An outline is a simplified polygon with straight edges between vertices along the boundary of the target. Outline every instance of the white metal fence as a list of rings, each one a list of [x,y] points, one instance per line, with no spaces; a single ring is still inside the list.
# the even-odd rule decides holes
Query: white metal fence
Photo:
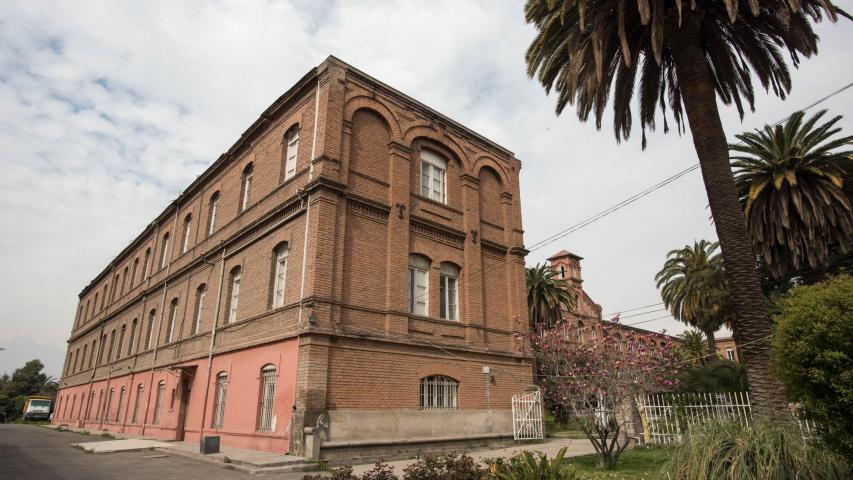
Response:
[[[644,442],[654,444],[675,444],[680,442],[684,433],[694,425],[703,423],[709,420],[722,421],[735,421],[743,425],[749,425],[752,413],[750,400],[748,392],[727,392],[723,393],[678,393],[647,395],[638,396],[636,400],[638,412],[642,423]],[[790,405],[792,416],[804,439],[811,439],[817,434],[817,426],[815,421],[807,416],[800,405]]]
[[[527,394],[515,394],[512,398],[513,432],[515,440],[540,440],[544,439],[544,433],[542,411],[542,402],[540,389]]]
[[[637,405],[646,443],[661,444],[678,444],[686,430],[697,423],[703,423],[708,420],[727,421],[736,421],[742,424],[749,424],[751,417],[751,406],[748,392],[727,392],[725,393],[681,393],[644,395],[637,397]]]

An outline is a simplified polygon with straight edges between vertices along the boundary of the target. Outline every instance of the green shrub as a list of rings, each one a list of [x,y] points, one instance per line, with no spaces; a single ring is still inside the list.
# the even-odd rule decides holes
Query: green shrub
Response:
[[[563,460],[566,452],[566,448],[562,448],[553,459],[548,459],[546,455],[540,453],[536,454],[537,458],[530,452],[525,451],[520,455],[514,457],[507,462],[499,461],[491,464],[490,470],[494,477],[500,480],[574,480],[577,476],[572,468],[564,464]]]
[[[352,466],[346,466],[331,470],[331,477],[318,474],[314,475],[304,475],[301,480],[329,480],[330,477],[333,480],[400,480],[393,472],[393,467],[383,463],[381,461],[376,463],[374,469],[364,473],[360,476],[354,474]]]
[[[479,480],[486,477],[487,473],[485,469],[477,465],[472,458],[466,455],[456,455],[451,454],[435,456],[428,455],[404,469],[404,480]]]
[[[748,386],[746,370],[741,364],[725,359],[715,359],[703,365],[690,366],[679,375],[679,391],[686,392],[696,392],[705,393],[709,392],[718,393],[738,391],[739,392],[748,391]]]
[[[665,465],[659,477],[682,480],[839,480],[852,478],[850,467],[841,457],[827,451],[818,445],[804,441],[799,431],[792,425],[782,426],[757,422],[751,426],[743,426],[736,422],[719,423],[711,422],[695,428],[689,432],[682,444],[674,450],[671,460]]]
[[[806,414],[816,421],[820,435],[824,438],[826,446],[844,455],[848,460],[853,461],[853,366],[853,277],[842,275],[815,285],[797,287],[788,292],[779,302],[779,313],[773,318],[776,322],[773,345],[778,374],[784,385],[789,400],[803,404]]]

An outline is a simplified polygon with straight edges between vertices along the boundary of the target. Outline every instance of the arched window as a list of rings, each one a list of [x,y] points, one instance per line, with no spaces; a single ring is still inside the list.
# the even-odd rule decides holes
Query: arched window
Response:
[[[220,194],[218,190],[211,195],[209,202],[208,220],[208,224],[207,235],[211,235],[215,232],[217,215],[219,207],[220,199]]]
[[[196,291],[196,296],[194,316],[191,333],[193,335],[199,333],[203,316],[206,293],[206,284],[200,284]]]
[[[116,357],[114,358],[118,359],[121,358],[121,350],[123,345],[126,329],[126,325],[122,325],[120,331],[120,333],[118,343],[116,349]]]
[[[144,345],[145,350],[152,348],[152,336],[153,326],[156,314],[156,309],[152,309],[149,313],[148,324],[147,324],[145,340]]]
[[[150,266],[151,249],[147,248],[145,252],[144,257],[142,276],[141,281],[145,281],[148,278]]]
[[[101,410],[103,401],[104,391],[102,388],[99,392],[98,398],[98,402],[96,411],[96,415],[95,419],[96,421],[100,420],[101,416]]]
[[[80,351],[79,346],[75,351],[74,360],[74,364],[73,373],[76,373],[78,370],[78,366],[81,362],[80,357]]]
[[[98,356],[97,364],[100,365],[104,363],[104,358],[106,347],[107,337],[106,333],[101,336],[101,347]]]
[[[175,298],[171,301],[170,305],[168,321],[166,335],[166,339],[165,343],[167,344],[172,342],[174,338],[174,331],[176,322],[176,318],[178,305],[178,300],[179,299]]]
[[[162,407],[166,386],[165,381],[160,380],[158,386],[155,404],[155,408],[153,422],[156,425],[160,423]]]
[[[437,202],[446,203],[446,183],[447,161],[441,156],[429,150],[421,150],[421,195]]]
[[[135,285],[135,281],[138,271],[139,259],[138,257],[134,259],[130,276],[130,280],[129,287],[132,290]]]
[[[160,269],[165,268],[168,263],[170,237],[168,231],[162,236],[161,249],[161,254]]]
[[[278,308],[284,306],[285,296],[285,286],[288,250],[288,245],[284,243],[277,247],[274,253],[273,267],[272,292],[272,308]]]
[[[253,163],[248,163],[244,169],[242,174],[241,185],[242,183],[241,192],[240,212],[244,211],[248,206],[250,201],[252,184],[253,170]]]
[[[120,285],[119,281],[120,275],[117,273],[114,277],[113,281],[113,285],[112,296],[109,303],[113,303],[116,299],[116,297],[119,292]],[[106,299],[106,294],[105,296],[105,301]]]
[[[83,346],[82,358],[80,360],[80,365],[81,371],[84,367],[85,365],[85,361],[87,354],[88,346],[87,344]]]
[[[112,361],[115,343],[116,332],[114,328],[110,335],[110,340],[109,347],[106,359],[108,363]]]
[[[116,412],[115,421],[118,422],[123,419],[124,413],[124,408],[126,397],[126,387],[122,386],[120,390],[119,401]]]
[[[295,125],[286,132],[284,140],[285,159],[284,166],[284,182],[294,177],[296,172],[298,151],[299,135],[299,130],[298,125]]]
[[[578,322],[577,327],[577,337],[578,343],[584,343],[584,326],[583,322]]]
[[[565,266],[561,265],[560,266],[559,270],[560,274],[560,278],[563,279],[565,278]]]
[[[73,359],[74,353],[73,355],[73,351],[69,351],[68,354],[68,358],[65,369],[65,374],[66,376],[70,374],[72,370]]]
[[[84,324],[86,320],[88,320],[90,313],[90,300],[87,299],[86,305],[85,307],[84,314],[83,319],[84,317]]]
[[[239,303],[240,284],[242,271],[240,266],[232,268],[230,275],[228,305],[228,315],[226,321],[227,324],[234,323],[237,319],[237,314]]]
[[[98,309],[98,297],[99,293],[97,292],[96,291],[94,295],[93,308],[93,315],[96,311],[100,311]]]
[[[89,395],[89,402],[87,408],[85,420],[90,420],[94,403],[94,391],[90,390]]]
[[[430,261],[425,257],[413,254],[409,256],[409,277],[408,281],[409,285],[409,313],[417,315],[428,316],[428,311],[429,275]]]
[[[439,317],[447,320],[458,321],[458,286],[459,268],[454,264],[447,262],[440,263],[440,306]]]
[[[134,351],[134,343],[136,339],[136,334],[138,322],[136,318],[134,318],[131,323],[131,327],[129,341],[127,351],[127,356],[133,355]]]
[[[183,233],[181,249],[181,254],[186,253],[189,247],[192,218],[192,214],[187,214],[184,220],[183,225]]]
[[[92,340],[92,346],[90,351],[89,356],[88,368],[90,369],[93,367],[93,363],[96,353],[97,339]]]
[[[459,382],[451,378],[437,375],[422,378],[420,382],[420,406],[421,410],[455,410],[459,407],[457,398]]]
[[[226,397],[227,397],[228,379],[228,375],[224,372],[222,372],[217,375],[214,405],[214,413],[212,425],[213,428],[218,429],[222,428],[224,417]]]
[[[110,388],[108,397],[107,398],[107,402],[103,413],[103,417],[104,421],[109,421],[112,405],[113,407],[114,388]]]
[[[265,432],[270,432],[274,431],[275,427],[273,420],[274,416],[275,383],[276,381],[276,369],[274,365],[265,365],[261,371],[261,378],[259,406],[258,431]]]
[[[129,267],[127,266],[124,268],[122,280],[121,287],[120,297],[123,296],[127,288],[127,284],[129,273]]]
[[[76,418],[79,419],[83,419],[83,408],[86,401],[86,394],[85,392],[81,394],[81,401],[78,407],[78,412]]]
[[[131,423],[137,423],[139,418],[139,414],[141,410],[142,402],[144,391],[144,387],[141,382],[137,387],[136,392],[136,396],[132,418]]]

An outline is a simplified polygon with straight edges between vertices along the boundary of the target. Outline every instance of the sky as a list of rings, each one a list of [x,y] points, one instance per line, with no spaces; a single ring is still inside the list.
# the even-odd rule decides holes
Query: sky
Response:
[[[524,21],[522,1],[348,2],[322,1],[151,1],[57,2],[0,0],[0,226],[0,306],[0,372],[11,372],[31,358],[42,358],[50,375],[59,376],[80,290],[197,176],[225,151],[266,107],[310,69],[332,54],[511,150],[522,161],[521,196],[526,245],[532,245],[688,167],[697,160],[689,135],[652,133],[643,152],[638,129],[629,141],[616,144],[609,121],[597,132],[593,123],[581,124],[570,108],[559,117],[554,114],[555,99],[526,75],[524,53],[535,33]],[[702,238],[716,239],[699,172],[693,172],[588,226],[531,252],[526,261],[532,266],[564,248],[583,257],[584,288],[607,314],[661,302],[653,279],[669,251]],[[759,91],[755,112],[740,120],[733,108],[722,111],[727,135],[773,123],[853,80],[853,63],[849,54],[850,23],[817,25],[821,39],[819,56],[805,60],[793,74],[793,91],[785,101]],[[655,306],[626,313],[623,322],[675,334],[686,328]],[[846,114],[842,127],[853,128],[853,88],[822,104],[834,114]]]

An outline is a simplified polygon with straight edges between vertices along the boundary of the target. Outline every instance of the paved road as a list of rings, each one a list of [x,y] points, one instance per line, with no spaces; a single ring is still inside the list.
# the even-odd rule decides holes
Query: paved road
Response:
[[[48,480],[61,479],[97,480],[102,479],[127,479],[186,480],[190,479],[219,480],[233,479],[246,480],[253,478],[249,475],[177,456],[165,456],[160,452],[152,451],[105,454],[90,454],[68,446],[72,443],[105,440],[98,437],[82,435],[70,432],[59,432],[37,426],[16,424],[0,424],[0,479]],[[287,477],[275,476],[268,478],[300,478],[292,475]]]

